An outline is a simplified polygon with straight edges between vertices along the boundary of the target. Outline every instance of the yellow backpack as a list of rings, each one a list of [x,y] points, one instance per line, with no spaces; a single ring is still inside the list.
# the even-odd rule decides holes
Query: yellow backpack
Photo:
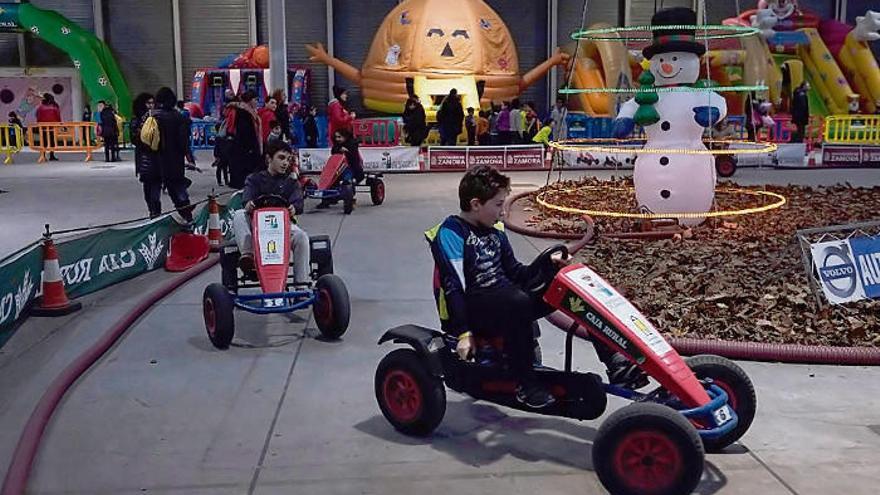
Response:
[[[160,135],[158,123],[156,119],[153,115],[149,115],[144,122],[140,131],[140,140],[153,151],[159,151],[160,145]]]

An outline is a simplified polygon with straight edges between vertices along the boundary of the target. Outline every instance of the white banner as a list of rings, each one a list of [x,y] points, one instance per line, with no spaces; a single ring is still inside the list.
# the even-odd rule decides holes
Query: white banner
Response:
[[[834,304],[841,304],[862,299],[866,297],[859,271],[855,263],[850,242],[846,240],[812,243],[811,250],[814,267],[818,275],[819,283],[828,301]]]
[[[359,150],[365,171],[385,172],[398,171],[419,171],[419,147],[361,147]],[[331,155],[330,148],[300,148],[299,153],[299,162],[301,170],[305,172],[312,172],[321,171]]]

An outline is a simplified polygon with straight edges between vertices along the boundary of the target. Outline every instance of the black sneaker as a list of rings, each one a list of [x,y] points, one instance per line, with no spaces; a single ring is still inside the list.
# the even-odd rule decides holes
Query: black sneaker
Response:
[[[516,393],[516,399],[520,402],[534,409],[539,409],[550,406],[555,403],[556,399],[547,389],[540,385],[536,384],[527,385],[523,384],[518,387]]]
[[[610,363],[606,363],[608,368],[607,373],[610,384],[636,390],[649,384],[648,376],[634,363],[628,360],[625,356],[620,353],[615,353],[611,358]]]

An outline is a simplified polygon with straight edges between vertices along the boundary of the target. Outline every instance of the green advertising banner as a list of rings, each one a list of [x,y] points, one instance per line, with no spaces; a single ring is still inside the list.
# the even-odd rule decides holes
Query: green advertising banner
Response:
[[[112,228],[67,241],[55,240],[59,255],[61,272],[67,294],[71,298],[80,297],[164,266],[168,253],[171,236],[181,230],[181,226],[168,215],[151,221],[130,226]],[[10,338],[16,328],[27,316],[29,308],[41,293],[42,273],[42,247],[39,243],[28,247],[0,261],[0,348]],[[232,216],[234,210],[242,208],[240,193],[235,193],[229,199],[228,203],[220,208],[221,229],[225,238],[230,241],[233,235]],[[201,207],[195,217],[193,231],[198,234],[206,234],[208,219],[207,207]]]
[[[167,255],[171,236],[180,231],[180,225],[167,216],[150,222],[131,227],[122,227],[105,230],[79,239],[57,244],[61,266],[61,273],[68,296],[74,298],[94,292],[108,286],[163,266]]]
[[[9,339],[16,327],[27,313],[26,309],[31,305],[40,286],[42,269],[42,247],[39,243],[16,253],[0,262],[0,348]]]

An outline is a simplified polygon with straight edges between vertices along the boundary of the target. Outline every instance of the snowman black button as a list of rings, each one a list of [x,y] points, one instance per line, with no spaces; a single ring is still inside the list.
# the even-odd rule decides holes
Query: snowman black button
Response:
[[[671,192],[668,190],[664,190],[666,189],[662,190],[661,190],[660,194],[663,199],[667,199],[671,196]]]
[[[664,131],[669,131],[671,127],[671,125],[669,121],[663,121],[661,125],[661,129]]]
[[[665,156],[664,156],[660,158],[659,163],[664,166],[665,166],[669,164],[669,158]]]

